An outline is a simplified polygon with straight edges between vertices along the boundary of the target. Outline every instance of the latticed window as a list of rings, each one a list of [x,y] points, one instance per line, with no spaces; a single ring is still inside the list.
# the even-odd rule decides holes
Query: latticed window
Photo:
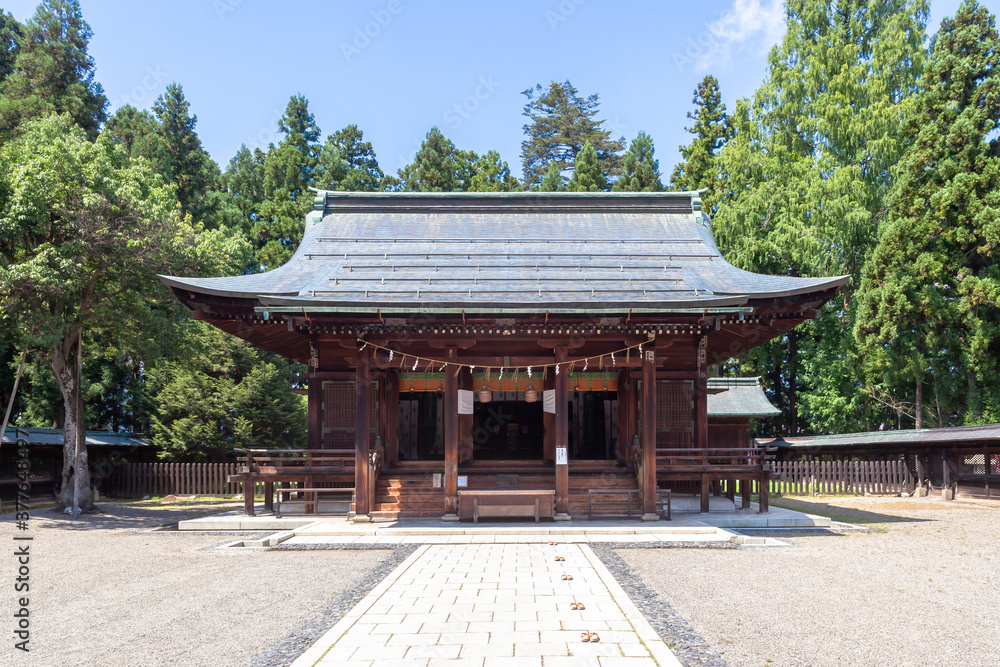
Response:
[[[959,474],[963,475],[986,476],[986,455],[981,453],[979,454],[968,454],[964,456],[959,464]]]

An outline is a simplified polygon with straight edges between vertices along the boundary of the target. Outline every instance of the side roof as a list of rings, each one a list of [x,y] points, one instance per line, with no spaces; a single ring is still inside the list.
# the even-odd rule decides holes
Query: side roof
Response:
[[[27,441],[29,445],[63,445],[63,429],[28,428],[8,426],[2,441],[3,445],[13,444],[22,439]],[[126,434],[107,431],[86,431],[86,443],[87,447],[96,446],[121,447],[152,447],[152,442],[147,436],[140,434]]]
[[[760,386],[758,377],[748,377],[744,378],[708,378],[707,412],[709,417],[744,417],[757,418],[772,417],[781,414],[780,410],[770,403]]]
[[[987,443],[992,442],[1000,443],[1000,424],[990,424],[977,426],[883,431],[787,438],[776,438],[770,441],[762,441],[762,444],[797,449],[828,447],[845,449],[900,445],[912,445],[927,446],[937,444],[945,445],[958,443],[979,442]]]
[[[834,289],[846,283],[849,277],[807,278],[762,275],[740,270],[722,258],[697,193],[362,193],[320,192],[314,210],[307,218],[303,240],[288,263],[265,273],[223,278],[160,277],[170,288],[214,296],[257,300],[261,306],[400,312],[454,308],[529,312],[633,308],[640,311],[722,308],[745,305],[751,299],[789,297]]]

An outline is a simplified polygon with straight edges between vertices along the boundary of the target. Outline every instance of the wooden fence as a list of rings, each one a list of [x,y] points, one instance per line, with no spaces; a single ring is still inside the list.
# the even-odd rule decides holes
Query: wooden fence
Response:
[[[204,495],[221,496],[242,494],[242,484],[226,482],[229,475],[237,474],[239,466],[235,463],[124,463],[116,466],[107,481],[104,491],[107,495],[117,497],[132,497],[174,495]],[[256,491],[258,495],[263,493],[263,483],[259,483]]]
[[[772,469],[777,475],[770,483],[770,493],[781,495],[842,494],[894,494],[914,491],[915,480],[903,460],[881,461],[813,461],[801,460],[772,462]],[[237,474],[239,465],[234,463],[124,463],[115,467],[105,486],[104,493],[116,497],[132,497],[174,495],[205,495],[222,496],[243,494],[242,484],[226,482],[229,475]],[[263,481],[255,484],[255,495],[262,496],[264,491]],[[753,482],[752,493],[759,493],[759,484]]]
[[[829,494],[862,495],[866,493],[873,495],[912,493],[915,488],[915,480],[904,460],[880,461],[816,461],[800,460],[772,462],[772,470],[777,476],[768,483],[770,494],[790,496],[796,495]],[[753,481],[751,488],[752,494],[759,494],[759,482]]]

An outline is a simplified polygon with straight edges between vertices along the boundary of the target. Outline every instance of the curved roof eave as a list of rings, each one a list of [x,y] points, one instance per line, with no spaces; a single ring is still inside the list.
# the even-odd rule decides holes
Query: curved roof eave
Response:
[[[809,284],[797,288],[762,292],[754,292],[748,295],[744,293],[749,298],[777,298],[803,295],[817,292],[821,292],[842,287],[851,279],[852,275],[845,275],[830,278],[816,279],[800,278],[797,280],[809,281]],[[722,295],[729,295],[725,292],[715,291],[715,294]]]

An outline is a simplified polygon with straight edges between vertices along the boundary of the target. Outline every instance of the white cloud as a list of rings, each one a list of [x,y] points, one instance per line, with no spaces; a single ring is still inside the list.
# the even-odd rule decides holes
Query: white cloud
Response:
[[[696,60],[699,69],[706,69],[712,66],[728,62],[735,51],[750,50],[757,54],[764,54],[775,44],[780,41],[785,31],[785,15],[782,0],[733,0],[732,6],[717,20],[707,25],[707,30],[710,42]]]

